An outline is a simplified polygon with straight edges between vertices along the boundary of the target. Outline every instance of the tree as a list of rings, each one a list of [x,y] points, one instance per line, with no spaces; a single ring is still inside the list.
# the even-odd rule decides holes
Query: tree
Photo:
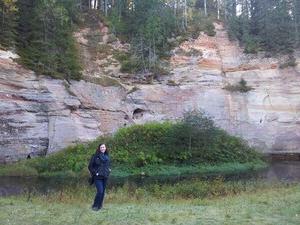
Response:
[[[18,32],[18,52],[21,57],[22,62],[30,68],[34,70],[39,74],[49,75],[60,78],[73,79],[80,79],[80,69],[78,55],[72,35],[72,24],[71,19],[75,16],[70,14],[73,12],[69,4],[74,2],[66,0],[62,1],[50,0],[24,0],[18,2],[19,16],[17,32]],[[65,8],[68,6],[69,11]]]
[[[17,13],[16,0],[3,0],[1,1],[0,2],[0,9],[1,7],[0,16],[1,20],[0,27],[0,42],[2,46],[7,47],[13,47],[15,44],[15,39],[16,37],[15,32],[15,28],[17,24],[16,21],[17,17]]]
[[[294,27],[295,45],[296,49],[298,47],[300,47],[300,15],[300,4],[299,0],[293,0],[292,5],[292,11]]]
[[[239,40],[245,47],[245,52],[250,53],[255,53],[260,50],[275,52],[291,53],[294,47],[298,46],[299,28],[298,24],[299,6],[298,7],[299,1],[289,0],[242,0],[238,1],[234,0],[226,0],[226,23],[230,36]],[[241,9],[237,15],[237,7]]]

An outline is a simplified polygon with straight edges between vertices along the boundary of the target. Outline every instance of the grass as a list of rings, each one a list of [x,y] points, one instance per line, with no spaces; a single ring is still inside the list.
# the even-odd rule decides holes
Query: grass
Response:
[[[123,87],[121,83],[116,79],[106,76],[102,75],[104,76],[98,77],[84,76],[83,79],[88,82],[94,83],[100,85],[104,87],[113,87],[111,86],[118,87]]]
[[[133,167],[129,165],[120,164],[112,166],[112,170],[111,177],[116,178],[124,178],[130,176],[137,176],[141,175],[146,176],[170,176],[191,175],[195,174],[200,175],[223,175],[236,174],[245,172],[254,171],[260,170],[266,168],[268,164],[262,161],[258,162],[240,163],[222,163],[213,165],[207,164],[197,164],[191,165],[187,164],[179,165],[174,164],[172,165],[163,164],[149,165],[142,167]],[[82,171],[76,172],[70,170],[62,171],[48,171],[40,173],[33,167],[25,161],[20,163],[10,165],[0,166],[0,176],[31,176],[48,177],[52,176],[63,177],[88,177],[87,165]]]
[[[245,172],[261,170],[267,167],[267,163],[260,161],[261,162],[257,162],[241,163],[221,163],[213,165],[207,164],[196,164],[188,165],[190,164],[176,165],[150,165],[142,167],[133,167],[121,165],[115,167],[112,172],[112,176],[119,177],[125,177],[134,175],[155,176],[170,176],[191,175],[195,174],[200,175],[224,175],[241,173]]]
[[[224,197],[191,198],[162,199],[151,196],[142,195],[138,198],[132,196],[129,192],[125,193],[126,197],[122,196],[120,192],[108,193],[105,200],[104,210],[97,212],[91,211],[90,206],[93,196],[81,191],[81,195],[85,196],[85,200],[76,201],[68,200],[68,195],[61,198],[53,198],[45,196],[34,197],[29,200],[26,196],[18,197],[5,197],[0,199],[0,218],[1,224],[11,225],[16,224],[24,224],[28,225],[41,224],[127,224],[258,224],[262,225],[273,224],[299,224],[300,218],[300,190],[299,185],[282,185],[259,189],[241,193],[236,195],[228,195]]]

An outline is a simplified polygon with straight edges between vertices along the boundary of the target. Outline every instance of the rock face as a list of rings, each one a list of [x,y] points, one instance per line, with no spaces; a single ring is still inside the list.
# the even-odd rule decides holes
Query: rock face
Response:
[[[58,151],[65,147],[74,143],[91,140],[103,134],[112,133],[122,126],[156,120],[176,119],[181,117],[185,111],[193,109],[202,109],[214,118],[217,125],[225,129],[232,134],[240,136],[248,140],[250,144],[267,153],[300,153],[300,61],[298,57],[298,67],[282,69],[278,68],[283,59],[244,55],[237,43],[230,42],[221,24],[216,24],[216,37],[209,37],[203,34],[198,39],[185,42],[175,50],[171,60],[171,74],[149,85],[141,84],[135,87],[126,85],[105,86],[84,81],[73,81],[69,84],[65,81],[52,79],[42,76],[37,76],[31,71],[25,69],[10,59],[17,56],[0,50],[0,162],[4,163],[31,156],[47,154]],[[229,91],[223,88],[228,84],[237,84],[242,77],[253,90],[245,93]]]
[[[179,84],[178,91],[174,91],[180,103],[174,108],[169,110],[181,113],[183,108],[201,108],[213,116],[217,124],[234,135],[240,136],[248,140],[250,144],[265,152],[278,153],[289,153],[300,152],[300,77],[299,56],[298,59],[298,66],[294,68],[279,69],[279,65],[286,59],[266,58],[258,56],[251,56],[243,54],[237,43],[230,42],[224,29],[221,24],[215,24],[216,30],[216,37],[210,37],[203,35],[196,40],[183,43],[180,47],[182,52],[203,52],[200,56],[194,55],[188,57],[175,54],[172,59],[173,69],[172,83]],[[227,84],[237,84],[242,78],[248,82],[246,83],[254,89],[246,93],[235,92],[231,92],[224,89]]]
[[[74,37],[78,44],[80,52],[80,56],[83,66],[83,70],[82,72],[84,77],[101,77],[105,75],[112,77],[116,77],[125,76],[120,71],[121,66],[119,61],[114,58],[117,53],[127,53],[131,45],[127,44],[123,44],[111,33],[109,31],[108,27],[101,22],[97,19],[94,19],[94,21],[86,22],[86,26],[74,33]]]
[[[37,77],[33,72],[25,69],[20,66],[7,57],[7,53],[2,51],[0,55],[0,162],[3,163],[17,160],[29,156],[42,155],[58,151],[67,146],[79,141],[86,141],[94,139],[104,133],[112,132],[129,121],[124,118],[129,118],[126,113],[127,108],[123,103],[126,96],[126,90],[121,87],[104,87],[83,81],[77,82],[73,81],[70,85],[65,81],[46,78],[41,76]]]

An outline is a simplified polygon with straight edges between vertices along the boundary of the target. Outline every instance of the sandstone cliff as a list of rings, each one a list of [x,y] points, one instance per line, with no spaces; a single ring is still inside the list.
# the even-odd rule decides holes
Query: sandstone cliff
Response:
[[[265,152],[279,153],[300,152],[300,61],[298,56],[298,67],[282,69],[278,68],[284,59],[245,55],[236,42],[230,42],[221,24],[216,24],[216,37],[209,37],[203,34],[198,39],[185,42],[175,49],[171,61],[171,74],[163,77],[151,84],[122,84],[120,80],[106,84],[99,84],[83,81],[74,81],[68,82],[37,75],[14,62],[13,58],[18,57],[8,52],[0,51],[0,162],[3,163],[24,158],[29,154],[32,156],[48,154],[59,150],[73,143],[91,140],[102,134],[115,132],[119,127],[155,120],[177,119],[181,117],[184,111],[197,108],[201,108],[214,118],[216,124],[233,134],[243,137],[252,145]],[[242,78],[254,89],[246,93],[232,92],[223,88],[228,84],[236,84]],[[101,77],[101,71],[95,63],[87,63],[85,70],[85,75],[89,75],[89,64],[93,69],[93,76]],[[112,75],[116,77],[116,68]],[[92,61],[89,57],[87,62]]]

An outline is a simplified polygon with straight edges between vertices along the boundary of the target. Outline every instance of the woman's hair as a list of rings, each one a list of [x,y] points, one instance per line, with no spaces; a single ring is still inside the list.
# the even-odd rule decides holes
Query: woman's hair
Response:
[[[100,147],[101,145],[105,145],[106,146],[106,150],[104,154],[109,154],[109,151],[106,144],[104,143],[100,143],[97,148],[96,151],[96,153],[100,151]]]

